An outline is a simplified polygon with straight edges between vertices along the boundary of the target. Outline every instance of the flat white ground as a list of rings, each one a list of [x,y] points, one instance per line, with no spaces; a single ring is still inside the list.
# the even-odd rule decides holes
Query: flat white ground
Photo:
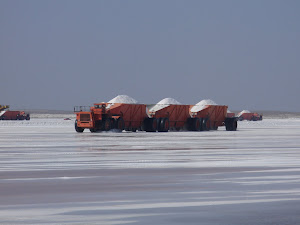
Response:
[[[200,132],[138,133],[115,133],[111,132],[101,133],[76,133],[74,129],[74,120],[68,121],[50,116],[46,118],[36,117],[29,121],[0,121],[0,224],[144,224],[148,225],[159,224],[203,224],[207,225],[260,224],[300,224],[300,119],[267,119],[257,122],[239,122],[238,132],[229,132],[220,127],[218,131]]]

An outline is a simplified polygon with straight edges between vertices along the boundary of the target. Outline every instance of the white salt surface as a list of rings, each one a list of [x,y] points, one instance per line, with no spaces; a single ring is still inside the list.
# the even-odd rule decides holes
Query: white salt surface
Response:
[[[87,131],[80,133],[74,132],[74,120],[66,121],[61,118],[34,118],[29,121],[0,121],[0,217],[1,224],[139,224],[147,225],[160,224],[170,225],[193,224],[225,225],[242,224],[298,224],[300,220],[299,212],[300,198],[300,119],[266,119],[257,122],[243,121],[238,123],[238,131],[234,132],[225,131],[224,126],[217,131],[201,132],[179,132],[157,133],[136,132],[110,133],[91,133]]]
[[[163,99],[157,103],[157,104],[150,108],[149,109],[150,112],[155,112],[171,105],[177,105],[182,104],[176,100],[172,98],[165,98]]]
[[[139,102],[134,99],[126,95],[119,95],[109,101],[107,102],[110,103],[117,103],[132,104],[136,104]]]
[[[209,99],[204,99],[206,100],[203,100],[199,102],[194,106],[191,108],[191,112],[198,112],[204,109],[205,108],[207,107],[205,106],[212,105],[218,105],[215,102]]]

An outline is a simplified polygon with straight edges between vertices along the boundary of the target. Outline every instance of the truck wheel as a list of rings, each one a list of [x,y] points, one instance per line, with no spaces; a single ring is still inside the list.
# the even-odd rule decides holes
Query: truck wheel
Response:
[[[112,129],[113,125],[113,121],[109,118],[110,119],[106,119],[104,122],[104,131],[108,131]]]
[[[209,131],[210,129],[210,122],[209,118],[205,118],[204,120],[203,118],[202,125],[204,131]]]
[[[84,131],[84,128],[78,127],[77,124],[77,119],[75,122],[75,128],[76,132],[81,133]]]
[[[26,116],[26,120],[30,120],[30,115],[28,113]]]
[[[142,131],[146,131],[146,133],[149,129],[149,118],[145,118],[142,124],[141,129]]]
[[[95,128],[91,128],[89,129],[91,133],[93,133],[97,132],[97,129]]]
[[[159,121],[159,127],[158,131],[161,132],[168,132],[170,124],[169,122],[169,118],[161,118]]]
[[[198,118],[194,118],[193,125],[193,130],[196,131],[201,131],[202,121],[202,119]]]
[[[151,118],[151,123],[150,121],[151,126],[151,130],[152,132],[156,132],[158,129],[158,120],[155,118]]]
[[[237,119],[235,118],[226,118],[225,121],[226,131],[236,131],[237,129]]]
[[[120,131],[124,130],[124,128],[125,124],[123,119],[124,118],[120,117],[115,121],[115,129],[119,130]]]
[[[185,126],[186,130],[191,131],[193,130],[193,118],[187,118],[187,120],[185,124]]]

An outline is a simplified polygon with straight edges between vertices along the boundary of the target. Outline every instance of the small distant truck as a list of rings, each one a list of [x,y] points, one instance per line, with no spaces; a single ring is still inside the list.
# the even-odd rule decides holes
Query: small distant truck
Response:
[[[151,111],[150,105],[140,104],[114,103],[96,103],[93,107],[75,106],[73,111],[76,113],[75,130],[80,133],[89,128],[90,132],[107,131],[114,129],[120,131],[124,130],[134,132],[138,130],[149,132],[166,132],[170,130],[206,131],[211,130],[217,130],[219,126],[225,126],[227,131],[236,131],[238,117],[227,117],[227,106],[219,105],[208,105],[199,111],[191,110],[195,105],[183,105],[171,104],[165,105],[155,111]]]
[[[262,120],[262,115],[261,115],[257,113],[253,113],[249,112],[250,113],[241,113],[243,114],[239,115],[238,120],[241,121],[245,120],[252,121],[258,121]]]
[[[2,111],[0,110],[0,120],[30,120],[30,114],[26,113],[23,111],[12,111],[8,110],[9,106],[1,106],[0,104],[0,108],[2,109]]]

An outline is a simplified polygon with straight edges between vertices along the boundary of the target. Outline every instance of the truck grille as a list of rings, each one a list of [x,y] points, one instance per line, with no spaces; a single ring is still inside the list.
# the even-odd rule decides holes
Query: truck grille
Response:
[[[80,121],[90,121],[90,114],[80,114]]]

